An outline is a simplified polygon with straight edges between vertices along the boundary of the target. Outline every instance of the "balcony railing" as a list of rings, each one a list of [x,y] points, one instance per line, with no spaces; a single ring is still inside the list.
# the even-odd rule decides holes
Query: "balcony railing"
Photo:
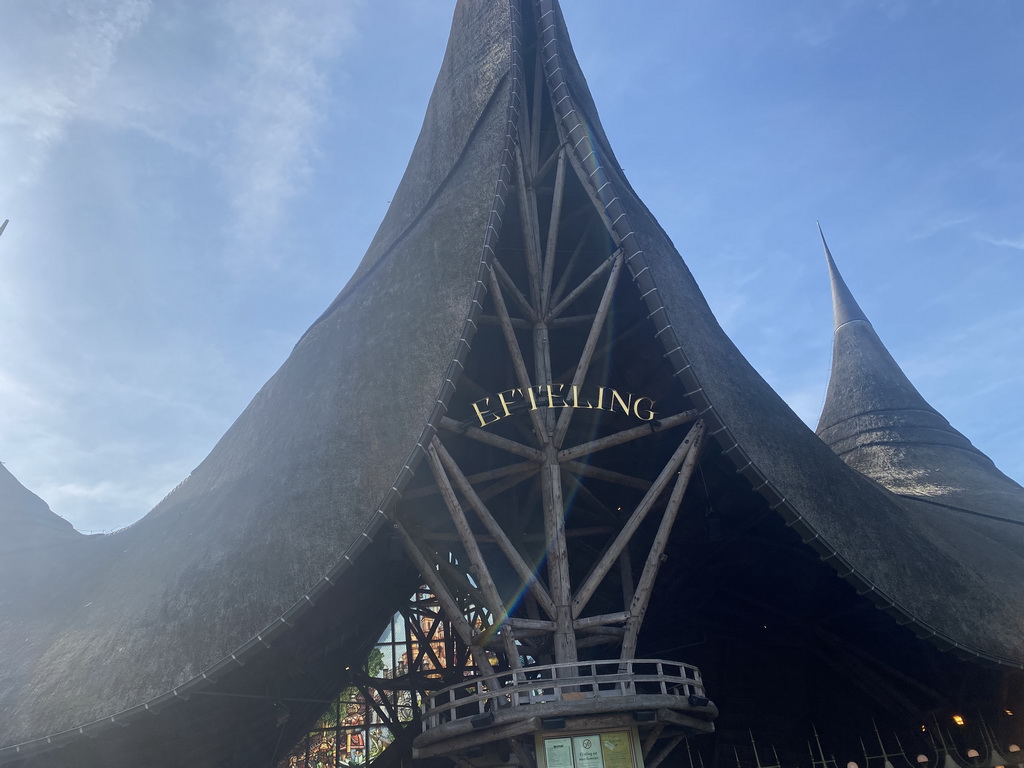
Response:
[[[427,731],[443,724],[510,708],[562,702],[572,702],[630,696],[669,695],[689,700],[690,696],[705,697],[699,670],[693,666],[677,662],[658,660],[602,660],[529,667],[498,673],[488,677],[477,677],[439,691],[430,696],[423,717],[423,730]]]

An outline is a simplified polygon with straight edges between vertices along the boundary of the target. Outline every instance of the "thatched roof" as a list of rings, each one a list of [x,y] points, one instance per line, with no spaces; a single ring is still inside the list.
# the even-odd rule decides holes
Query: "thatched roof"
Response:
[[[416,469],[425,441],[443,415],[469,348],[485,269],[498,229],[520,90],[515,75],[523,44],[518,26],[525,1],[460,0],[449,45],[412,159],[385,219],[354,277],[199,467],[143,520],[119,534],[53,542],[48,570],[28,585],[18,578],[18,555],[0,565],[0,760],[17,758],[13,744],[28,752],[87,736],[150,727],[213,701],[216,694],[281,683],[285,661],[269,656],[290,642],[299,655],[313,619],[367,605],[368,584],[382,597],[402,588],[408,575],[374,550],[388,509]],[[550,92],[564,94],[555,110],[568,135],[584,134],[573,150],[590,175],[590,193],[605,209],[682,392],[701,410],[710,432],[745,481],[847,579],[921,634],[993,660],[1024,663],[1024,541],[1015,525],[904,499],[846,464],[796,417],[725,336],[675,248],[625,180],[607,142],[556,3],[536,0],[543,42],[560,56],[560,66],[545,72]],[[371,622],[337,641],[355,648],[377,638]]]
[[[849,465],[903,497],[969,515],[985,516],[1019,525],[1024,524],[1024,489],[997,469],[994,464],[922,397],[884,346],[845,283],[826,245],[825,251],[832,287],[835,322],[832,371],[817,433]]]

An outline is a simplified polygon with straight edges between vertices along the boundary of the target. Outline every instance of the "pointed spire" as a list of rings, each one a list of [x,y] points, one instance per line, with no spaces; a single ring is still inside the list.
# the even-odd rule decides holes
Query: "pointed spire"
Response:
[[[869,322],[845,283],[835,263],[823,234],[820,222],[816,222],[826,257],[831,285],[835,328],[837,330],[843,325],[849,322],[858,321]]]
[[[851,466],[898,494],[986,515],[1024,522],[1024,490],[996,469],[993,464],[924,399],[888,351],[843,280],[821,234],[831,281],[835,320],[831,377],[817,428],[817,435]]]

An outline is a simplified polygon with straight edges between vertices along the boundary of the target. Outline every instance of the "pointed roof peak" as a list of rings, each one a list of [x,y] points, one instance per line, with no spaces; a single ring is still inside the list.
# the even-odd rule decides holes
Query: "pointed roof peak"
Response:
[[[842,277],[835,263],[823,234],[820,222],[816,222],[826,257],[831,285],[833,304],[835,331],[848,322],[859,321],[869,322],[866,316],[857,303]]]

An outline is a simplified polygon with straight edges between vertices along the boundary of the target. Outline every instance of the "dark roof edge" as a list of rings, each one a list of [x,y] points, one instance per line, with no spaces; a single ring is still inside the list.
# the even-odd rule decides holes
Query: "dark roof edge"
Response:
[[[415,471],[447,408],[477,329],[476,320],[481,312],[488,279],[506,206],[505,196],[511,188],[514,148],[519,141],[518,128],[522,95],[523,72],[522,59],[522,18],[517,0],[508,0],[510,11],[510,37],[512,77],[507,114],[505,145],[490,212],[484,234],[476,286],[463,328],[428,420],[390,490],[385,495],[361,533],[342,555],[336,565],[280,616],[230,654],[186,682],[141,704],[69,730],[0,748],[0,764],[68,745],[80,737],[94,738],[113,726],[126,727],[147,713],[156,715],[168,707],[212,686],[225,671],[243,665],[284,633],[326,593],[335,587],[335,582],[354,565],[359,556],[381,531]]]
[[[555,13],[553,0],[535,0],[540,10],[538,16],[545,72],[556,115],[569,139],[566,143],[567,154],[575,167],[583,172],[578,174],[625,258],[638,289],[649,310],[648,318],[653,321],[675,375],[683,385],[685,396],[691,398],[707,426],[707,434],[713,436],[736,467],[736,473],[742,475],[801,538],[809,546],[861,595],[867,595],[876,606],[890,614],[901,625],[913,625],[914,633],[942,649],[995,664],[1024,669],[1024,662],[987,653],[959,642],[908,611],[862,575],[825,539],[806,522],[803,516],[770,481],[739,444],[710,401],[683,351],[628,218],[610,180],[599,185],[595,179],[608,178],[595,151],[581,158],[576,147],[587,145],[587,128],[580,117],[562,71],[555,24],[543,22],[545,16]]]

